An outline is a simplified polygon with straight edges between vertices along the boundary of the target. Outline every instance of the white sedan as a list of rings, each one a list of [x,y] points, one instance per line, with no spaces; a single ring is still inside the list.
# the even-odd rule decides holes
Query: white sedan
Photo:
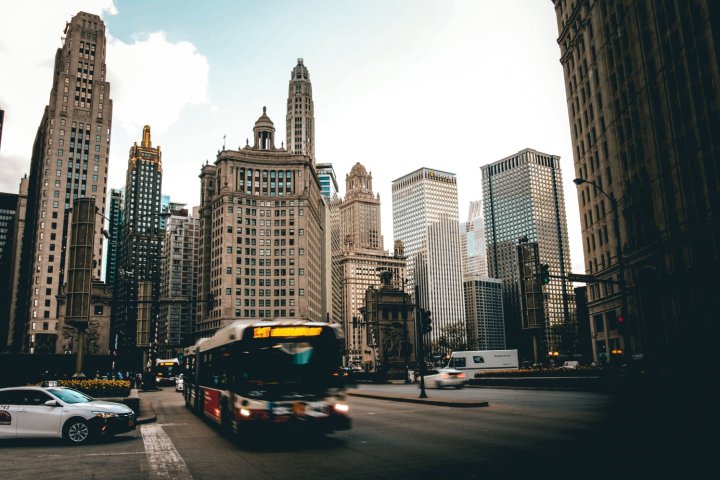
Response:
[[[443,368],[439,369],[433,369],[427,371],[424,377],[425,386],[429,388],[442,388],[447,386],[451,386],[457,388],[462,388],[468,381],[464,372],[450,368]]]
[[[0,438],[41,437],[52,437],[63,438],[71,444],[82,444],[101,436],[108,436],[133,430],[137,427],[134,411],[124,404],[97,400],[76,390],[64,387],[45,387],[27,386],[0,389]]]

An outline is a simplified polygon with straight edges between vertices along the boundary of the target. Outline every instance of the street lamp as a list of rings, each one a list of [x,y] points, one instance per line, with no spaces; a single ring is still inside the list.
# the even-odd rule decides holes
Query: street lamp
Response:
[[[578,186],[586,183],[592,185],[596,191],[605,196],[610,202],[613,215],[613,227],[616,244],[616,252],[617,264],[619,272],[618,277],[618,281],[621,297],[620,314],[617,318],[618,323],[622,329],[621,333],[625,342],[624,349],[626,353],[630,352],[630,346],[627,322],[626,310],[627,306],[626,302],[625,279],[625,275],[620,234],[619,221],[618,201],[614,197],[609,195],[596,183],[586,179],[578,177],[572,181]]]

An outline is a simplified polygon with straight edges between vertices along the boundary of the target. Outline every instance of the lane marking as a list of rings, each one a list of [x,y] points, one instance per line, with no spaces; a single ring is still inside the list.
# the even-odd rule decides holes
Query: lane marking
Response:
[[[138,452],[127,452],[105,453],[91,453],[87,454],[73,455],[73,457],[83,457],[106,456],[133,455],[145,455],[146,451],[142,451]],[[69,455],[63,454],[42,454],[35,457],[40,458],[46,458],[63,457],[65,458]]]
[[[141,427],[141,431],[145,448],[149,470],[149,479],[156,479],[191,480],[192,477],[184,461],[175,448],[170,438],[160,425],[154,424],[148,424]]]

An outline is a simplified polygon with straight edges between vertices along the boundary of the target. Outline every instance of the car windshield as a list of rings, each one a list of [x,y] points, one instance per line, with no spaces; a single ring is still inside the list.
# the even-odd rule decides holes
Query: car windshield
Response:
[[[71,389],[67,388],[61,389],[48,389],[47,391],[61,400],[66,403],[71,404],[82,403],[86,403],[94,400],[93,398],[87,395],[76,390]]]

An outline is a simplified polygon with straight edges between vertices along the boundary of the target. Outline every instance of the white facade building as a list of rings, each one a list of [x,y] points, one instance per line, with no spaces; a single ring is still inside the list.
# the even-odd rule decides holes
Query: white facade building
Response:
[[[413,293],[417,285],[418,296],[415,300],[419,307],[432,312],[432,330],[425,342],[429,345],[443,335],[456,344],[466,344],[466,329],[462,272],[462,260],[460,244],[457,183],[455,174],[427,168],[422,168],[393,181],[392,185],[393,217],[393,234],[395,239],[403,242],[408,265],[408,292]],[[436,354],[445,352],[432,351]]]

